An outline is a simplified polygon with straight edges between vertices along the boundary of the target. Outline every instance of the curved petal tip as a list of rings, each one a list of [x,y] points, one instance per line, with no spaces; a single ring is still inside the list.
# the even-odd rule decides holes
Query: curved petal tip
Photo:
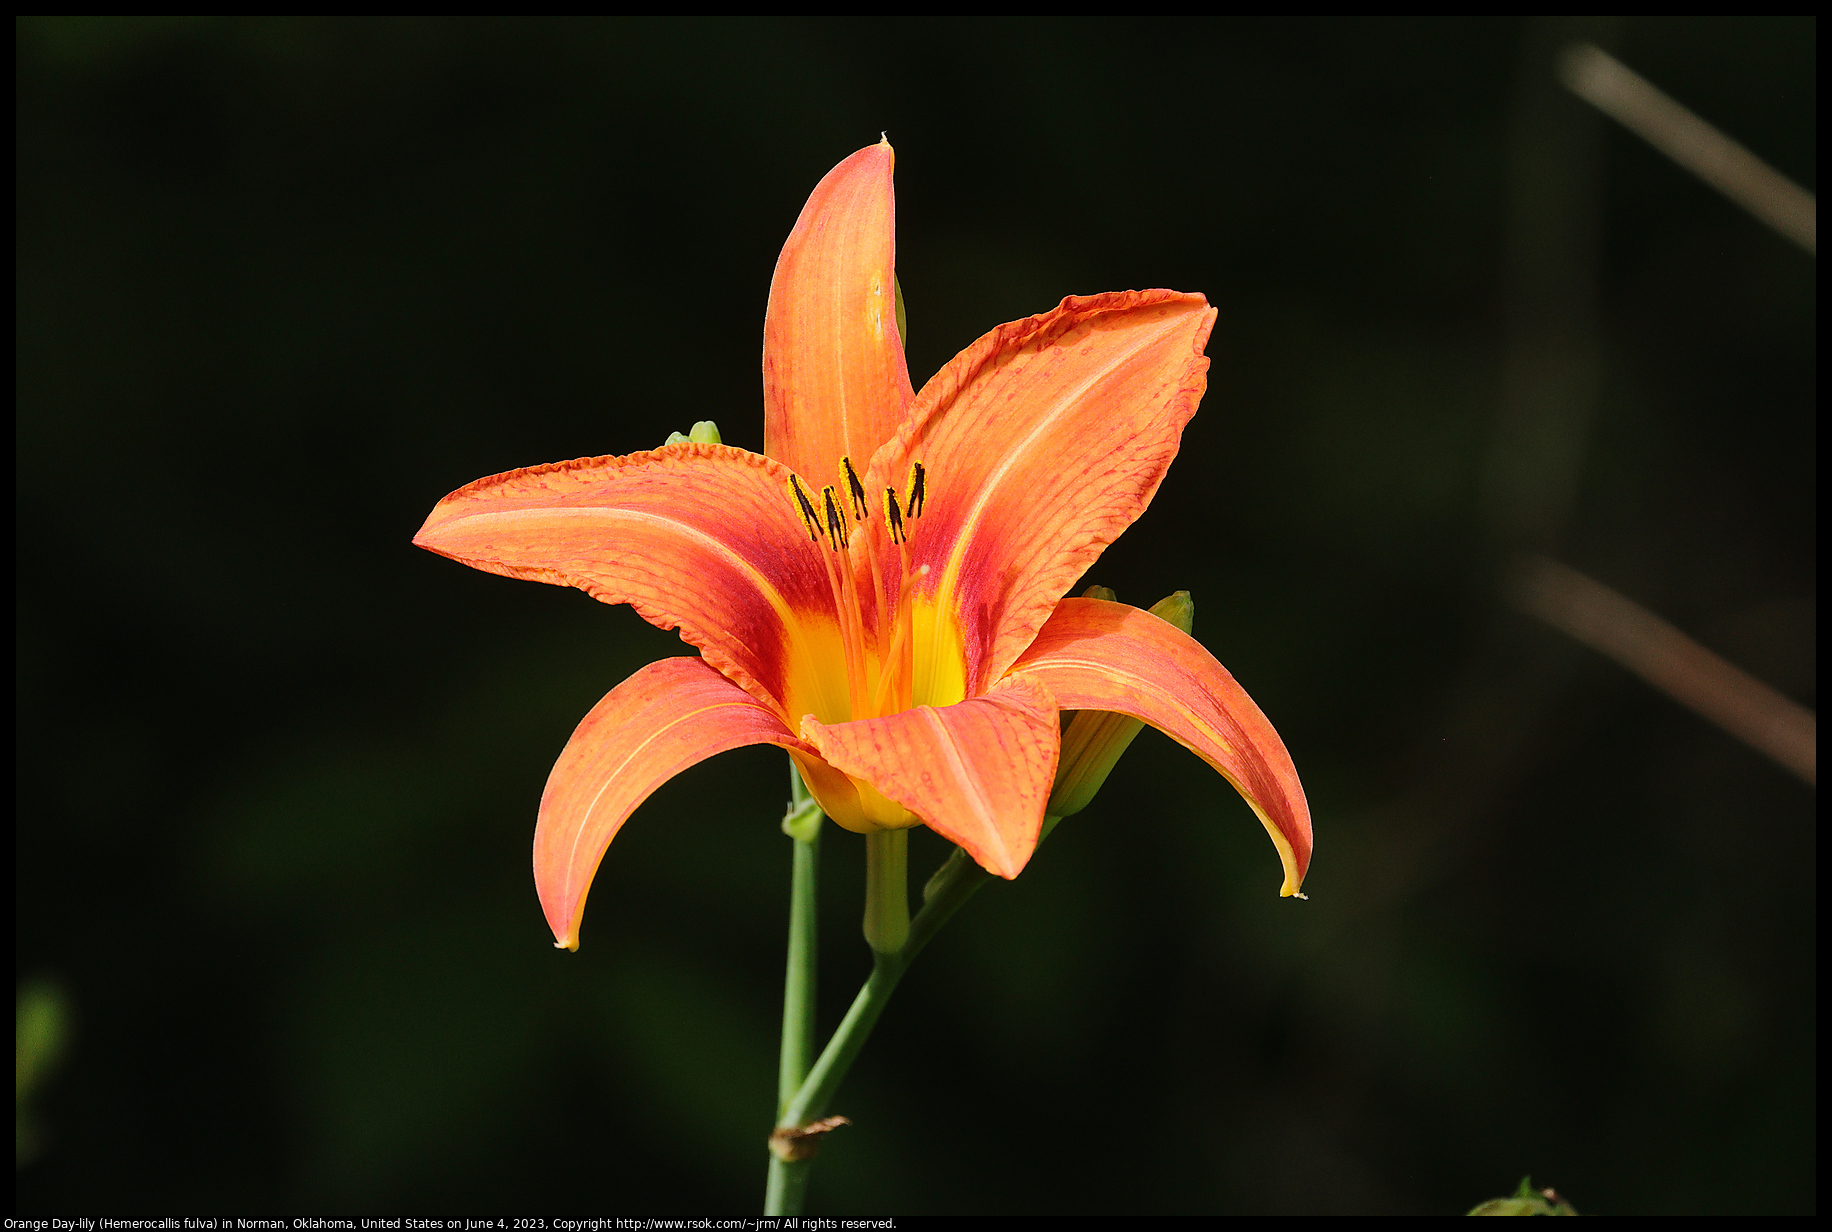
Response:
[[[1235,787],[1266,830],[1283,866],[1281,897],[1302,897],[1301,888],[1312,855],[1313,839],[1309,809],[1294,765],[1277,731],[1229,672],[1189,635],[1149,612],[1102,599],[1063,599],[1040,634],[1015,665],[1013,678],[1030,677],[1043,681],[1064,709],[1106,711],[1130,716],[1158,728],[1209,763]]]

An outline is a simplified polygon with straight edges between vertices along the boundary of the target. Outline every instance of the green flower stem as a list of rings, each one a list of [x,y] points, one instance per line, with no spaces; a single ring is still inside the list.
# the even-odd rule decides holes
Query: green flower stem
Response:
[[[935,934],[972,895],[993,877],[957,846],[924,887],[923,906],[911,924],[910,935],[901,955],[907,964],[925,947]]]
[[[925,905],[910,924],[904,947],[896,953],[875,952],[872,972],[802,1086],[788,1106],[779,1123],[796,1126],[809,1124],[823,1115],[905,971],[937,932],[991,876],[958,847],[930,881],[924,892]],[[1059,818],[1045,817],[1045,835]]]
[[[817,890],[820,837],[818,812],[808,837],[793,836],[793,857],[789,932],[779,1073],[779,1113],[804,1082],[814,1055],[814,1009],[817,967]]]
[[[901,954],[875,953],[872,972],[800,1090],[792,1100],[782,1119],[785,1124],[807,1125],[822,1115],[869,1036],[891,995],[909,965]]]
[[[791,806],[782,826],[793,842],[789,936],[779,1071],[778,1125],[793,1125],[781,1119],[795,1093],[804,1084],[814,1052],[814,1021],[817,956],[817,874],[822,814],[809,796],[798,772],[791,766]],[[785,1160],[772,1152],[766,1190],[766,1214],[799,1213],[811,1159]]]
[[[877,830],[865,836],[867,861],[865,906],[863,924],[865,937],[875,955],[896,954],[904,948],[910,929],[907,881],[908,830]]]
[[[907,832],[893,831],[867,836],[868,869],[866,926],[869,939],[875,928],[894,927],[898,911],[905,925],[901,946],[893,951],[874,947],[873,969],[838,1028],[799,1088],[781,1109],[777,1123],[779,1131],[810,1126],[824,1114],[911,962],[964,903],[992,877],[958,847],[925,886],[923,907],[912,921],[908,916],[905,883],[907,868]],[[773,1156],[765,1213],[769,1215],[799,1215],[812,1161],[811,1155],[789,1162]],[[1041,837],[1047,837],[1061,818],[1046,815]],[[905,842],[883,842],[890,835]],[[785,1009],[785,1042],[788,1016]]]

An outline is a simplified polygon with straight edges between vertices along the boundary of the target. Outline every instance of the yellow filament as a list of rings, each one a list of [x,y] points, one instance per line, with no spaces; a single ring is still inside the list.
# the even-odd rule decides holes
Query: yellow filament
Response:
[[[848,714],[822,717],[827,722],[861,719],[899,712],[919,703],[945,706],[965,697],[965,683],[958,623],[932,601],[919,601],[917,593],[931,566],[913,564],[908,546],[914,518],[921,517],[927,494],[926,467],[912,462],[906,497],[900,501],[897,489],[886,486],[883,526],[872,524],[863,485],[848,456],[839,460],[845,493],[838,484],[822,487],[818,504],[798,477],[790,475],[789,484],[797,511],[814,542],[825,538],[828,551],[820,551],[832,600],[846,685]],[[863,561],[852,558],[853,520],[861,522]],[[896,562],[889,560],[880,534],[896,547]],[[865,612],[866,589],[870,591],[872,612]],[[894,594],[886,592],[893,576],[896,580]]]
[[[873,698],[873,714],[882,715],[907,709],[911,704],[912,623],[909,599],[913,578],[928,574],[928,565],[920,566],[913,575],[908,566],[908,558],[905,552],[895,618],[895,634],[880,663],[880,679]],[[887,693],[893,705],[886,709]]]
[[[864,633],[858,593],[850,560],[844,557],[837,557],[836,563],[842,589],[841,622],[847,631],[851,645],[848,668],[849,690],[854,718],[873,717],[871,712],[862,712],[861,703],[866,685],[866,658]]]

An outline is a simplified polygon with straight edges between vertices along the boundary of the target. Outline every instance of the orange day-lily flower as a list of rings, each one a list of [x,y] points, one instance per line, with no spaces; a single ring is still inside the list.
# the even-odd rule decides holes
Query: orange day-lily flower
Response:
[[[651,663],[612,690],[585,716],[557,761],[542,798],[533,851],[537,889],[558,944],[576,949],[582,908],[603,852],[628,816],[658,786],[691,765],[730,748],[766,742],[787,749],[824,813],[857,833],[927,824],[997,876],[1016,877],[1037,845],[1059,760],[1061,709],[1118,712],[1156,726],[1206,760],[1238,789],[1267,828],[1284,865],[1283,895],[1297,894],[1310,857],[1312,831],[1302,788],[1278,733],[1223,666],[1185,632],[1137,607],[1063,594],[1156,493],[1204,389],[1212,311],[1203,296],[1156,289],[1066,298],[1055,310],[998,327],[967,348],[915,393],[905,365],[894,276],[893,150],[883,142],[843,160],[815,188],[781,254],[771,288],[764,333],[765,453],[691,440],[629,455],[580,459],[491,475],[456,491],[437,504],[414,543],[485,571],[578,588],[672,629],[701,654]]]

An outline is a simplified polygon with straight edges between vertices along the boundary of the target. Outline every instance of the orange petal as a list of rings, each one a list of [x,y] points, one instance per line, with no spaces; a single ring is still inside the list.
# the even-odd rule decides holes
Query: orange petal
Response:
[[[1056,705],[1048,690],[1029,678],[1004,681],[987,695],[942,707],[921,706],[885,717],[824,726],[814,719],[803,720],[802,733],[831,765],[866,783],[921,818],[926,825],[965,849],[985,869],[1009,880],[1021,871],[1036,846],[1056,766],[1060,742]]]
[[[848,714],[844,669],[824,566],[793,505],[786,468],[761,456],[724,445],[681,444],[627,456],[584,459],[519,470],[479,480],[440,501],[413,542],[487,572],[581,588],[606,603],[630,603],[650,624],[679,631],[719,671],[788,718],[811,712],[840,716]]]
[[[1298,894],[1310,860],[1313,843],[1309,810],[1295,768],[1276,730],[1227,670],[1193,638],[1146,611],[1104,600],[1065,599],[1014,667],[1011,679],[1042,680],[1064,709],[1117,711],[1156,726],[1209,763],[1241,793],[1268,831],[1284,865],[1283,896]]]
[[[778,716],[696,657],[665,659],[641,669],[606,695],[578,725],[546,782],[534,842],[534,875],[545,914],[560,947],[576,950],[581,915],[590,885],[608,845],[626,819],[656,788],[683,770],[715,754],[742,746],[769,742],[810,755],[812,751],[788,731]]]
[[[816,485],[840,484],[840,458],[849,456],[861,470],[903,421],[913,397],[895,317],[893,154],[887,142],[858,151],[829,172],[814,189],[780,255],[771,287],[764,332],[765,451]]]
[[[942,607],[961,613],[969,696],[1000,677],[1035,636],[1064,592],[1149,503],[1178,449],[1181,432],[1204,391],[1208,361],[1202,354],[1215,315],[1201,295],[1153,290],[1068,298],[1053,312],[1001,326],[962,352],[925,386],[900,436],[873,461],[871,491],[902,482],[911,461],[926,466],[927,508],[909,534],[912,562],[931,566],[930,587]]]

